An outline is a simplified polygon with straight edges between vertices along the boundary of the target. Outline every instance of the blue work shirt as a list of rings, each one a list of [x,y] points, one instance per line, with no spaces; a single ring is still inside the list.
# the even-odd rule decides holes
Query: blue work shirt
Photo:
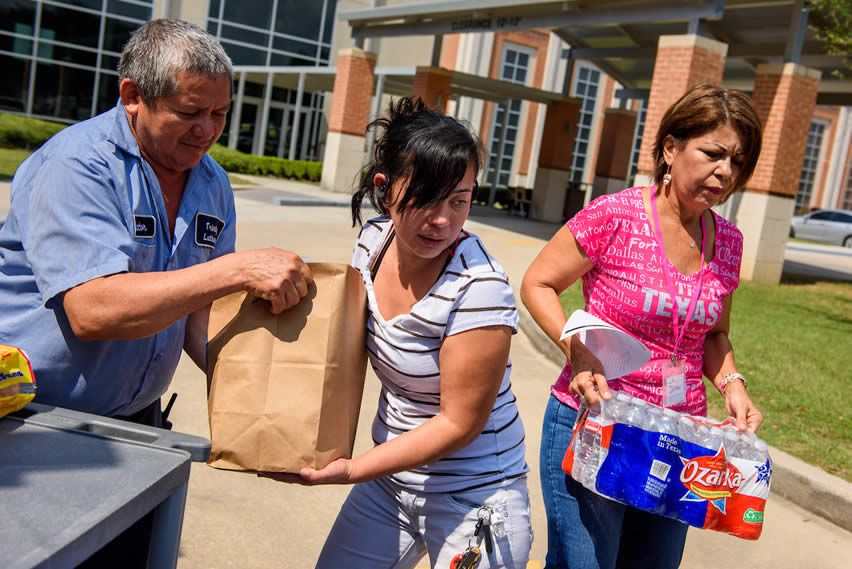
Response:
[[[159,183],[149,163],[142,156],[121,102],[114,109],[60,131],[19,167],[11,183],[11,209],[0,232],[0,343],[22,348],[31,361],[37,384],[36,401],[109,416],[133,414],[149,405],[165,392],[180,358],[184,341],[186,317],[153,336],[134,340],[81,341],[73,334],[60,297],[61,293],[97,277],[126,272],[136,273],[175,270],[202,263],[235,250],[235,214],[233,196],[226,173],[207,154],[189,173],[172,236]]]

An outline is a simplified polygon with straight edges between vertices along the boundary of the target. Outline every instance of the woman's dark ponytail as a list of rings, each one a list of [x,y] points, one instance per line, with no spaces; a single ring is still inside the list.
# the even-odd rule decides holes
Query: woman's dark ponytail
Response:
[[[353,195],[351,203],[353,225],[361,225],[361,204],[366,198],[377,213],[388,214],[385,198],[386,194],[397,180],[408,180],[408,186],[401,196],[397,196],[397,208],[401,211],[409,206],[417,208],[424,207],[444,199],[463,178],[469,165],[478,173],[480,163],[481,145],[467,127],[457,120],[427,108],[420,98],[404,97],[390,103],[386,116],[375,119],[367,127],[376,129],[377,137],[371,158],[363,171],[359,186]],[[383,188],[374,186],[375,174],[383,174],[388,181]]]

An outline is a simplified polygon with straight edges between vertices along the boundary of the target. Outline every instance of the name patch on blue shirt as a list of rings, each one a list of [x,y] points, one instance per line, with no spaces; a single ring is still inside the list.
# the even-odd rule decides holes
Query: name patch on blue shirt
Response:
[[[195,241],[197,245],[203,247],[214,248],[217,241],[225,224],[224,221],[212,215],[200,213],[197,213],[195,227]]]
[[[134,218],[135,229],[134,234],[136,238],[153,238],[155,235],[156,225],[156,221],[153,216],[143,215],[135,215]]]

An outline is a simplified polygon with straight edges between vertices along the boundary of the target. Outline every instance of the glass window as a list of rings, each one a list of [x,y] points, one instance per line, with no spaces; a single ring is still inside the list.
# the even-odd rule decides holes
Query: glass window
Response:
[[[121,53],[125,44],[129,40],[131,33],[137,29],[140,25],[130,22],[108,18],[105,23],[104,42],[103,49],[117,53]]]
[[[822,221],[831,220],[833,216],[834,215],[830,212],[818,212],[811,215],[810,218],[816,220],[824,220]]]
[[[818,168],[818,159],[826,126],[825,122],[814,120],[810,126],[802,169],[799,181],[799,185],[795,201],[795,209],[799,211],[810,206],[812,197],[812,192]]]
[[[36,74],[36,83],[33,112],[39,115],[76,120],[82,120],[90,116],[94,78],[94,72],[53,64],[38,63]]]
[[[233,44],[225,41],[221,42],[234,65],[266,65],[266,50],[259,50],[238,45]]]
[[[122,0],[108,0],[107,8],[110,13],[114,14],[138,19],[144,21],[151,19],[152,9],[150,5],[146,6],[136,2],[133,3]]]
[[[578,130],[572,160],[572,180],[576,182],[582,182],[583,178],[591,132],[590,126],[593,122],[600,72],[588,66],[584,65],[578,69],[577,76],[573,87],[574,91],[574,96],[582,100],[579,121],[579,125],[583,125]]]
[[[223,21],[235,23],[262,29],[269,30],[271,19],[272,2],[268,0],[257,0],[249,2],[242,0],[224,0]],[[294,9],[295,13],[310,11],[308,7],[315,2],[307,2],[301,1]]]
[[[101,69],[113,71],[117,71],[120,58],[116,56],[113,56],[104,54],[101,58]]]
[[[631,155],[631,164],[628,179],[628,183],[632,183],[633,178],[638,170],[638,161],[640,156],[642,136],[643,136],[645,120],[647,112],[647,99],[640,100],[636,129],[634,137],[632,154]]]
[[[35,3],[28,1],[19,1],[11,2],[5,1],[0,3],[0,29],[4,30],[15,31],[20,33],[23,31],[18,28],[19,25],[28,26],[30,36],[35,24]]]
[[[280,33],[311,39],[318,39],[320,30],[323,4],[322,0],[307,2],[303,0],[279,0],[278,4],[274,31]]]
[[[336,13],[337,0],[326,0],[326,14],[321,41],[325,43],[331,43],[333,33],[333,29]]]
[[[24,39],[7,35],[0,34],[0,50],[19,54],[28,55],[32,54],[32,40]]]
[[[38,48],[38,54],[40,58],[49,59],[74,63],[91,66],[95,66],[97,61],[97,53],[90,51],[84,51],[50,43],[45,41],[40,41]]]
[[[313,66],[315,62],[311,60],[277,53],[273,53],[271,57],[271,65],[278,66]]]
[[[489,141],[488,169],[485,179],[486,183],[491,184],[496,187],[505,187],[509,184],[517,141],[519,137],[519,129],[522,100],[512,99],[509,104],[508,114],[504,104],[496,105]],[[505,44],[503,50],[502,68],[498,76],[507,81],[524,85],[529,63],[534,52],[529,48]],[[500,137],[505,132],[502,158],[500,154]],[[504,130],[504,120],[506,125]]]
[[[312,58],[316,56],[317,48],[317,44],[311,44],[293,39],[280,37],[276,36],[273,40],[273,48],[277,50],[283,51]]]
[[[257,32],[236,27],[223,23],[221,33],[221,38],[234,40],[258,46],[266,49],[269,41],[269,36],[267,33]]]
[[[81,7],[100,11],[102,6],[101,0],[62,0],[62,3]]]
[[[26,102],[29,83],[29,76],[30,62],[23,58],[4,55],[0,55],[0,66],[3,70],[4,79],[0,84],[0,109],[18,111],[22,112],[26,110]]]
[[[42,5],[41,27],[40,32],[42,37],[53,39],[64,42],[77,44],[94,48],[98,47],[100,20],[99,15],[79,11],[46,4]]]
[[[97,109],[96,113],[101,113],[111,109],[116,105],[119,98],[119,93],[118,76],[111,74],[101,74],[99,83]]]
[[[218,18],[220,6],[220,0],[209,0],[209,10],[208,15],[212,18]]]

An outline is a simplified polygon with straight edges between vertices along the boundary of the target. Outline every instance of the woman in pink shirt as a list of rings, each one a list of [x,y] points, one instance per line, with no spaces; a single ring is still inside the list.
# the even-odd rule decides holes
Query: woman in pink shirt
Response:
[[[746,393],[747,380],[738,373],[728,335],[732,294],[738,285],[743,236],[734,225],[710,210],[744,187],[756,165],[762,143],[761,124],[749,98],[741,92],[701,84],[688,91],[665,112],[657,133],[654,152],[656,186],[631,188],[596,199],[559,230],[531,264],[521,285],[521,298],[535,320],[568,357],[563,370],[553,387],[545,416],[541,447],[541,480],[548,520],[547,568],[598,569],[621,567],[675,568],[680,563],[688,526],[678,521],[645,512],[598,496],[563,473],[561,466],[582,397],[591,405],[618,390],[689,414],[706,415],[706,395],[701,375],[706,375],[721,392],[732,420],[740,430],[756,429],[763,418]],[[559,341],[566,318],[557,295],[581,277],[586,311],[633,335],[652,351],[650,360],[637,371],[618,378],[605,378],[601,364],[576,336]]]

